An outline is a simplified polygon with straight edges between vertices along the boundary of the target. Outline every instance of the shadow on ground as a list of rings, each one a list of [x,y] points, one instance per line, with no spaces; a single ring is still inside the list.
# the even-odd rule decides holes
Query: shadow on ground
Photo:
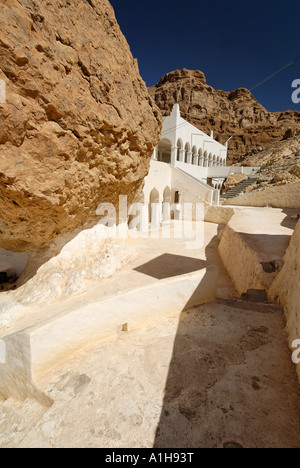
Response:
[[[298,215],[300,215],[300,208],[299,210],[283,209],[282,211],[286,216],[282,222],[281,221],[281,225],[292,230],[294,230],[296,225],[298,221],[299,220]]]
[[[161,448],[225,448],[234,447],[255,448],[280,447],[287,448],[300,447],[300,397],[299,386],[284,332],[285,323],[281,309],[270,310],[269,304],[264,311],[264,304],[252,304],[251,310],[220,302],[214,303],[183,312],[180,320],[165,390],[165,395],[159,424],[157,429],[154,447]]]
[[[216,299],[213,303],[183,311],[181,315],[176,336],[165,389],[165,394],[159,423],[157,428],[154,447],[163,448],[300,448],[300,389],[287,340],[284,315],[281,308],[266,303],[248,303],[235,299]],[[213,239],[207,250],[208,263],[215,257],[217,239]]]
[[[152,277],[160,280],[185,274],[193,272],[207,267],[207,262],[196,258],[182,256],[166,253],[152,260],[151,261],[136,268],[134,270],[138,272]]]

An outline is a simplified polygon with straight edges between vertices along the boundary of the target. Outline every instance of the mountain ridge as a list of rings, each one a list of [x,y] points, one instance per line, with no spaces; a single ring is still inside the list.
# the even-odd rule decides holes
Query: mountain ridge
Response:
[[[209,135],[212,129],[214,133],[214,138],[224,144],[230,137],[228,160],[229,164],[238,164],[242,162],[245,155],[253,151],[261,151],[267,146],[273,143],[295,137],[300,131],[300,112],[291,110],[271,112],[261,105],[248,89],[242,87],[232,91],[217,90],[208,84],[204,73],[199,70],[182,69],[170,72],[163,76],[157,84],[148,88],[149,93],[161,111],[163,116],[169,115],[175,102],[179,103],[182,117]]]

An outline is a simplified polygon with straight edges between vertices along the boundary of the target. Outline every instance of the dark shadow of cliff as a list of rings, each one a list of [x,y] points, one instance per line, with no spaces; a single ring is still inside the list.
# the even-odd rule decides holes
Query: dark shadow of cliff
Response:
[[[192,297],[187,303],[180,317],[167,377],[164,398],[154,443],[154,448],[228,448],[259,447],[300,447],[300,393],[295,370],[290,357],[290,353],[283,331],[285,324],[282,310],[268,304],[247,304],[236,299],[217,299],[211,303],[189,309]],[[217,254],[218,239],[214,238],[206,248],[207,266],[213,264]]]
[[[296,210],[297,209],[283,209],[282,211],[285,215],[285,217],[283,221],[282,220],[281,225],[292,230],[292,231],[295,229],[296,225],[299,220],[298,215],[300,218],[300,209]]]
[[[150,276],[159,280],[177,276],[182,275],[196,271],[207,267],[207,262],[196,258],[177,255],[166,253],[134,269],[134,271]]]

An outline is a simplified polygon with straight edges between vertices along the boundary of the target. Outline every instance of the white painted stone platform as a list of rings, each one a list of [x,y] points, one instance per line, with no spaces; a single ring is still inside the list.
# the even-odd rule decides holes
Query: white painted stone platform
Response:
[[[29,397],[33,397],[47,404],[49,400],[45,395],[45,402],[36,385],[39,379],[50,370],[52,366],[71,357],[75,352],[81,349],[126,331],[141,327],[170,313],[179,313],[189,308],[210,302],[216,298],[218,278],[218,267],[212,266],[205,269],[172,278],[164,279],[152,284],[90,304],[67,313],[61,313],[49,319],[0,340],[1,357],[0,364],[0,396],[5,398],[12,397],[23,400]]]

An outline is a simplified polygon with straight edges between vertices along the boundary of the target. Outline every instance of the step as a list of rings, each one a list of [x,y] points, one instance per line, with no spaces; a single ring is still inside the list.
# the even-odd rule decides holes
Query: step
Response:
[[[228,191],[227,193],[221,195],[221,198],[226,199],[233,198],[238,195],[246,188],[255,183],[258,179],[258,178],[253,177],[252,179],[248,179],[242,182]]]

